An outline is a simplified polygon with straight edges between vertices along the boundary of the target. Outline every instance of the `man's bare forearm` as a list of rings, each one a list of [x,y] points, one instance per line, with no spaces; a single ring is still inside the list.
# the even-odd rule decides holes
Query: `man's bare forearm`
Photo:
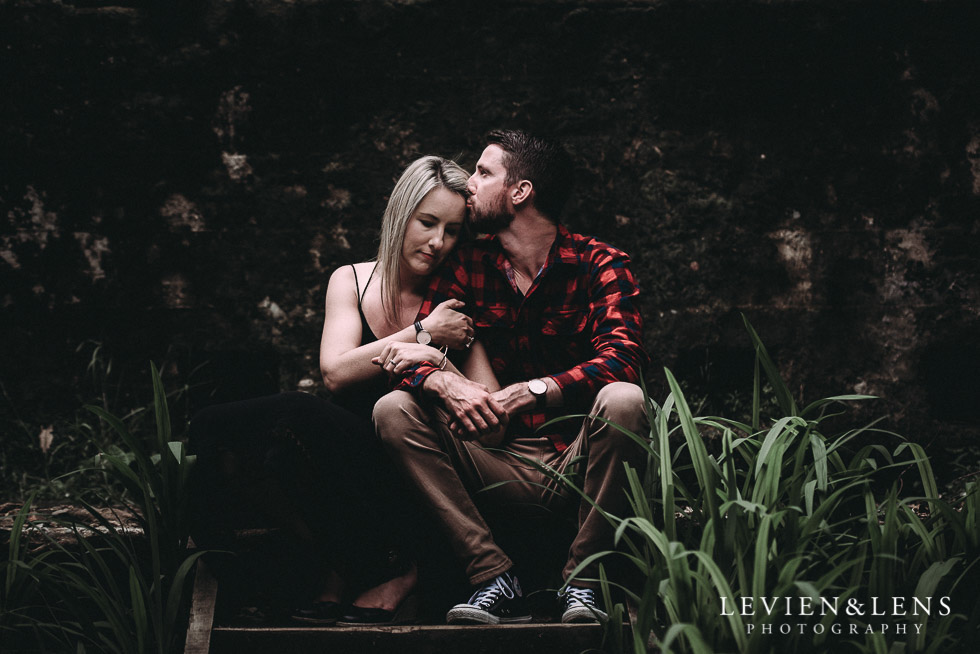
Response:
[[[537,404],[537,398],[530,392],[527,382],[517,382],[502,389],[493,394],[494,398],[502,405],[509,415],[513,415],[526,412],[535,408]],[[562,406],[563,400],[562,391],[555,381],[548,376],[543,378],[547,386],[546,397],[546,407]]]

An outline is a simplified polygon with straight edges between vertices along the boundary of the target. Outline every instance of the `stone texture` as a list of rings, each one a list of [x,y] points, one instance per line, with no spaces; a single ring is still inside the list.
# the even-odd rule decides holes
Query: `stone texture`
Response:
[[[630,251],[643,289],[652,385],[662,390],[660,366],[669,365],[695,395],[718,407],[751,380],[751,353],[739,314],[748,315],[798,392],[808,398],[855,390],[885,397],[873,413],[892,413],[891,426],[923,441],[976,431],[980,358],[977,248],[980,212],[980,63],[977,8],[970,2],[891,0],[886,2],[532,1],[465,6],[443,1],[411,2],[276,0],[132,2],[5,0],[0,5],[3,94],[0,110],[0,298],[3,309],[1,377],[13,402],[69,409],[75,377],[85,368],[75,348],[87,339],[102,342],[118,363],[143,370],[151,357],[181,381],[202,361],[208,384],[198,403],[254,392],[319,386],[316,358],[325,283],[333,267],[372,256],[386,194],[403,166],[422,153],[456,156],[469,168],[479,155],[482,132],[497,126],[525,126],[563,138],[579,164],[579,188],[567,213],[567,224]]]

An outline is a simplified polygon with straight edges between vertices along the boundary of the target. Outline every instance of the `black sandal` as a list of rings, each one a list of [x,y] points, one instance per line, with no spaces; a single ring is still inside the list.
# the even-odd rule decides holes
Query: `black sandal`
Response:
[[[340,618],[344,616],[344,606],[340,603],[332,601],[317,601],[306,607],[294,609],[290,617],[296,621],[325,625],[331,625],[337,623]]]
[[[419,607],[419,598],[417,594],[411,593],[405,597],[395,610],[391,611],[379,608],[372,608],[360,607],[352,604],[347,606],[342,616],[337,622],[337,626],[382,626],[406,624],[416,624],[420,622]]]

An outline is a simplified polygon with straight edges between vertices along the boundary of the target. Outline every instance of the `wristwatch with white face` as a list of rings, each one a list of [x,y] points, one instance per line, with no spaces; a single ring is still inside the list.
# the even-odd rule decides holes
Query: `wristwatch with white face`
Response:
[[[416,341],[420,344],[425,345],[429,345],[432,340],[431,334],[426,330],[422,326],[420,321],[416,321],[414,325],[416,332]]]
[[[546,407],[547,391],[548,387],[546,382],[542,378],[529,380],[527,384],[529,392],[536,398],[536,407],[540,409]]]

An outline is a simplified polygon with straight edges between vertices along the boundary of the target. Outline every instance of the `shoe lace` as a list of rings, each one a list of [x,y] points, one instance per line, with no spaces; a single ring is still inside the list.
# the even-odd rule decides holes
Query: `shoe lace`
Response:
[[[566,603],[566,607],[569,608],[579,604],[587,608],[595,607],[596,605],[594,594],[594,590],[590,588],[579,588],[569,586],[564,593],[564,598]]]
[[[503,576],[498,576],[490,583],[475,592],[469,601],[470,605],[486,608],[491,606],[498,601],[501,595],[508,599],[513,599],[515,595],[514,592],[505,580]]]

